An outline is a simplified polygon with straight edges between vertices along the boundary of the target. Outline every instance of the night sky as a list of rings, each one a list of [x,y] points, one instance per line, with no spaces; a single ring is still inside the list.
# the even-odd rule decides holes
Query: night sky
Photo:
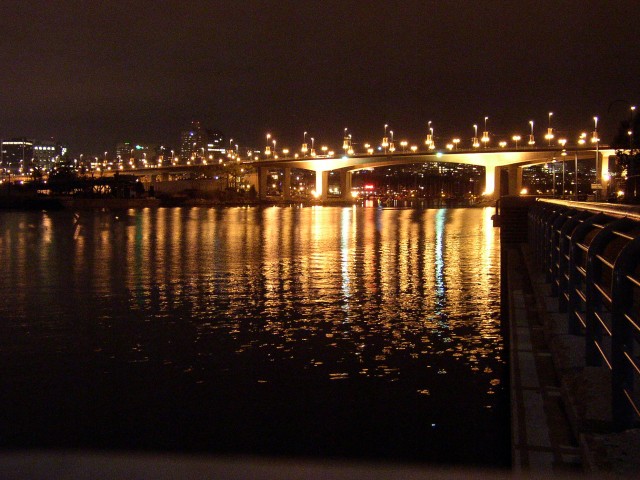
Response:
[[[428,120],[433,121],[436,137],[458,135],[468,142],[475,122],[481,126],[486,115],[491,133],[499,134],[528,133],[531,118],[541,139],[551,110],[553,126],[568,133],[592,129],[594,115],[599,115],[603,142],[609,141],[621,119],[629,116],[629,104],[640,103],[640,49],[638,42],[640,2],[632,0],[396,1],[357,0],[199,1],[45,1],[3,0],[0,4],[0,136],[5,139],[20,136],[39,139],[54,138],[68,143],[74,152],[112,151],[119,140],[179,145],[179,133],[193,118],[222,131],[241,145],[261,147],[268,131],[283,145],[298,149],[306,129],[320,143],[339,148],[344,127],[348,127],[354,142],[379,141],[387,122],[398,139],[423,140]]]

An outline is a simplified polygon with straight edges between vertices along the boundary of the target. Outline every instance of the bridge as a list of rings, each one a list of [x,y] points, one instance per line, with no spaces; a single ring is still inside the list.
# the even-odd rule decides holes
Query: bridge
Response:
[[[291,173],[293,169],[313,171],[316,176],[315,195],[318,200],[324,202],[329,199],[328,188],[330,171],[338,173],[340,181],[340,200],[352,201],[352,174],[358,170],[432,162],[453,163],[478,166],[485,168],[485,198],[495,199],[505,194],[518,194],[522,189],[522,169],[532,166],[557,161],[597,160],[599,173],[597,183],[601,184],[605,193],[608,186],[609,157],[615,154],[615,150],[606,147],[600,148],[587,147],[563,148],[548,147],[511,149],[433,150],[418,152],[392,152],[358,153],[340,156],[294,156],[272,159],[262,159],[256,158],[240,161],[244,167],[254,168],[257,174],[253,181],[260,199],[267,199],[267,187],[269,175],[273,170],[279,170],[283,172],[282,200],[291,200]],[[145,177],[147,182],[154,184],[158,179],[167,180],[174,175],[215,172],[219,167],[218,162],[210,165],[175,165],[117,170],[122,174]],[[500,178],[504,170],[508,176],[508,191],[502,191]],[[115,171],[104,171],[102,175],[111,176]]]
[[[485,197],[498,198],[505,193],[518,194],[522,187],[522,168],[564,159],[579,160],[589,160],[598,159],[599,178],[605,191],[608,183],[609,156],[614,155],[616,151],[606,148],[578,148],[571,150],[544,147],[533,149],[507,150],[503,149],[459,150],[417,152],[383,153],[346,155],[339,157],[305,157],[276,159],[251,162],[258,170],[258,191],[260,198],[266,198],[268,174],[272,169],[282,169],[284,173],[282,198],[286,200],[291,199],[291,169],[309,170],[316,172],[316,197],[323,202],[328,200],[328,176],[331,171],[339,173],[342,200],[351,200],[351,174],[358,170],[430,162],[456,163],[485,167]],[[499,179],[503,170],[508,171],[508,192],[502,192]]]

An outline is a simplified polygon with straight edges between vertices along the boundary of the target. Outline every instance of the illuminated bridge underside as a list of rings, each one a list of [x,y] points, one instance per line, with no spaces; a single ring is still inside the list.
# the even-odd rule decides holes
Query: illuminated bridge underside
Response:
[[[582,160],[595,158],[596,152],[592,149],[583,149],[568,152],[566,157],[561,156],[561,150],[555,149],[516,150],[514,151],[494,150],[475,152],[456,151],[436,153],[397,153],[393,155],[367,155],[336,158],[312,158],[259,161],[259,179],[258,192],[261,198],[266,198],[267,178],[270,169],[284,169],[283,195],[285,199],[290,198],[290,189],[291,169],[300,169],[316,171],[316,190],[321,200],[328,200],[328,172],[333,171],[340,172],[341,190],[343,199],[350,199],[351,191],[351,173],[358,170],[430,162],[456,163],[485,167],[485,195],[496,198],[505,193],[514,194],[520,191],[522,180],[522,168],[563,159],[567,160],[576,158]],[[610,149],[600,149],[598,155],[600,159],[601,173],[600,178],[606,178],[604,174],[608,171],[608,158],[616,152]],[[496,182],[502,168],[506,168],[509,175],[509,192],[500,192],[500,182]]]

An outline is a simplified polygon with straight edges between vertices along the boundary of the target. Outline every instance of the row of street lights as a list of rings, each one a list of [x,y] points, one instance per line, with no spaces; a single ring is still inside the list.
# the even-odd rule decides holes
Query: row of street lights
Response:
[[[488,128],[488,116],[484,116],[484,129],[481,137],[478,137],[478,124],[473,125],[474,132],[471,141],[471,149],[478,149],[482,143],[487,149],[490,141],[490,134]],[[384,133],[378,150],[394,153],[396,150],[394,142],[394,131],[388,129],[389,125],[384,123]],[[314,143],[315,139],[310,136],[311,144],[310,149],[307,140],[308,132],[304,131],[301,153],[303,157],[309,156],[313,157],[317,156]],[[272,156],[277,159],[276,140],[268,132],[266,136],[267,144],[264,151],[265,156]],[[428,150],[436,150],[434,131],[431,120],[427,124],[427,131],[425,145]],[[353,155],[354,151],[352,139],[352,135],[348,133],[348,128],[344,128],[343,149],[345,155]],[[548,112],[548,123],[547,132],[544,137],[547,142],[548,147],[552,147],[552,141],[555,137],[552,121],[553,112]],[[634,125],[636,106],[630,106],[631,113],[628,133],[629,139],[629,148],[633,149]],[[596,147],[596,157],[598,153],[600,139],[598,133],[598,116],[593,116],[594,128],[590,140]],[[529,121],[530,130],[527,143],[528,147],[533,147],[536,143],[534,131],[534,120]],[[446,146],[446,150],[458,150],[462,139],[455,137]],[[519,142],[524,139],[520,133],[512,135],[511,139],[515,145],[515,150],[519,149]],[[587,143],[587,133],[583,131],[578,138],[577,143],[581,147]],[[335,152],[330,150],[328,146],[321,146],[323,156],[334,156]],[[367,153],[373,154],[376,149],[366,142],[364,146]],[[400,142],[403,153],[406,153],[408,142],[404,140]],[[502,140],[497,144],[501,148],[507,148],[507,141]],[[567,139],[561,138],[557,141],[564,149]],[[415,153],[418,149],[416,145],[411,145],[410,150]],[[290,152],[285,148],[282,153],[286,155]],[[297,158],[299,154],[293,155]]]
[[[490,134],[488,128],[489,116],[484,116],[484,129],[480,138],[478,134],[478,124],[473,125],[474,132],[471,141],[471,149],[477,149],[482,145],[487,149],[490,141]],[[389,130],[389,125],[384,123],[383,137],[378,149],[386,153],[394,153],[396,150],[393,130]],[[303,143],[300,151],[302,156],[317,157],[317,153],[314,145],[315,139],[309,136],[311,143],[310,148],[307,139],[308,131],[303,133]],[[353,155],[354,151],[352,139],[352,135],[348,133],[348,128],[344,128],[343,143],[342,147],[345,155]],[[436,150],[434,131],[431,120],[427,125],[427,132],[425,142],[426,150]],[[266,134],[267,145],[264,152],[267,157],[272,156],[277,159],[276,140],[271,138],[271,134]],[[553,112],[548,113],[548,128],[544,138],[548,141],[548,146],[551,147],[555,135],[551,123]],[[534,120],[529,121],[530,130],[527,143],[528,147],[533,147],[536,143],[534,131]],[[460,137],[455,137],[445,145],[447,150],[458,150],[461,142]],[[595,123],[590,142],[598,147],[599,141],[597,130],[598,117],[593,117]],[[522,139],[522,135],[516,133],[511,138],[515,145],[515,149],[519,149],[519,143]],[[328,146],[322,146],[322,155],[334,156],[335,152],[329,150]],[[586,143],[587,134],[583,132],[577,140],[578,146]],[[373,154],[376,149],[366,142],[363,147],[368,154]],[[404,154],[407,150],[408,142],[404,140],[399,143]],[[501,148],[507,148],[508,142],[502,139],[497,145]],[[557,142],[564,148],[567,142],[567,138],[560,138]],[[415,153],[419,148],[415,145],[411,145],[410,150]],[[283,154],[289,154],[289,149],[283,149]],[[296,152],[295,157],[300,157]]]

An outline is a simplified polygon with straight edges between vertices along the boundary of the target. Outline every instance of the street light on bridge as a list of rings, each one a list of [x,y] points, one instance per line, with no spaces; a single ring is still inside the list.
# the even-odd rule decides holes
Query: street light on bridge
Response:
[[[460,142],[460,138],[456,138],[458,137],[452,139],[452,143],[454,144],[454,149],[456,149],[457,151],[458,145]]]
[[[578,142],[578,144],[583,145],[587,142],[586,141],[587,133],[586,132],[582,132],[579,137]]]
[[[489,117],[485,115],[484,120],[484,129],[481,141],[484,145],[484,148],[488,148],[487,147],[489,140],[489,134],[487,128],[487,122]]]
[[[546,136],[545,134],[545,139],[549,140],[548,141],[548,145],[551,146],[551,141],[554,137],[553,130],[551,126],[551,118],[553,114],[553,112],[549,112],[548,116],[549,120],[548,125],[548,130]]]
[[[306,156],[306,154],[308,151],[308,146],[306,142],[306,140],[307,132],[305,131],[303,135],[303,141],[301,151],[304,156]]]
[[[384,127],[384,134],[383,136],[381,145],[386,153],[386,150],[389,145],[387,134],[387,132],[388,124],[385,124]]]
[[[425,141],[425,144],[430,150],[435,148],[433,136],[433,128],[431,127],[432,121],[428,121],[428,130],[427,137]]]
[[[594,122],[594,130],[592,134],[591,143],[595,143],[597,145],[599,141],[597,130],[598,117],[596,115],[594,118],[593,116]]]
[[[597,131],[598,116],[594,116],[594,129],[591,140],[592,143],[595,143],[596,147],[595,157],[596,175],[596,184],[600,184],[602,179],[600,171],[599,152],[599,139]],[[596,190],[596,199],[599,196],[600,190]]]
[[[472,147],[474,148],[478,148],[480,144],[479,143],[477,135],[477,124],[475,124],[473,125],[474,129],[474,136],[472,139]]]
[[[345,149],[345,154],[348,150],[350,145],[350,138],[347,134],[348,128],[345,127],[344,130],[343,149],[344,151]],[[385,128],[386,130],[386,126],[385,124]]]
[[[529,123],[531,127],[531,132],[529,136],[529,140],[528,143],[529,145],[533,145],[535,144],[534,131],[534,121],[530,119]]]
[[[512,139],[515,143],[515,148],[517,151],[518,147],[518,143],[521,139],[521,135],[517,134],[515,135],[513,135]]]
[[[628,131],[629,137],[629,147],[631,151],[633,149],[633,145],[634,139],[633,140],[634,132],[634,120],[636,108],[636,106],[635,105],[630,107],[631,114],[630,117],[630,130]]]

